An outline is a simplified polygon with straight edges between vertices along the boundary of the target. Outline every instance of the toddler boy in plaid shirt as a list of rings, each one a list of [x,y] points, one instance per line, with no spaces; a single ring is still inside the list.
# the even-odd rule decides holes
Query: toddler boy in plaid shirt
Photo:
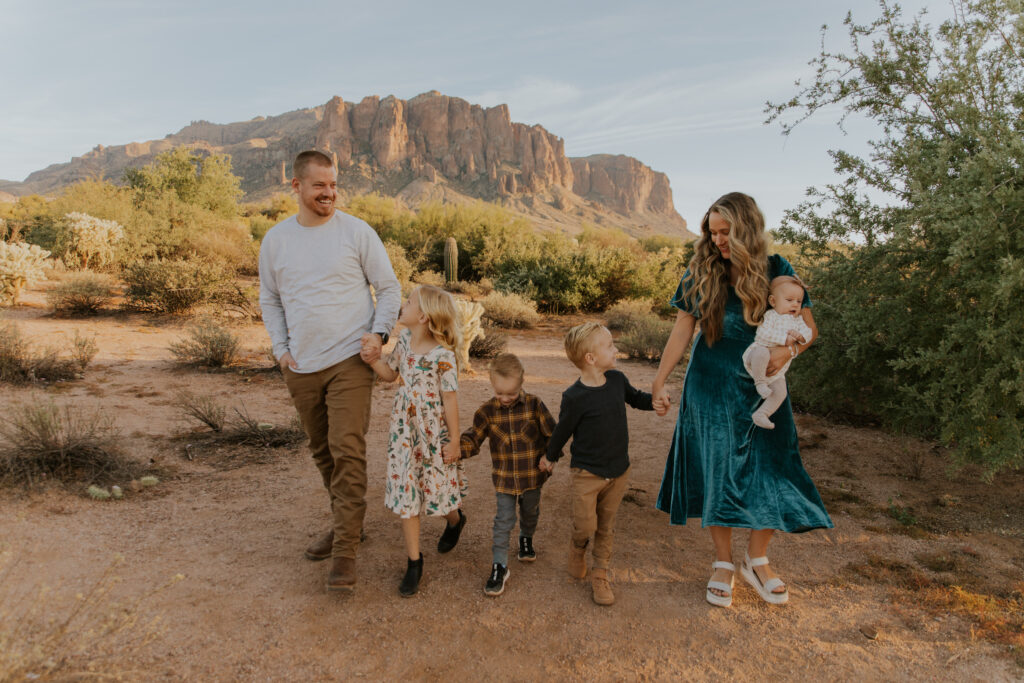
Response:
[[[522,391],[524,368],[514,354],[501,354],[490,364],[490,378],[495,396],[476,410],[472,426],[460,436],[461,458],[467,458],[477,454],[484,440],[489,439],[492,462],[492,479],[496,490],[497,508],[493,529],[493,564],[483,592],[490,596],[502,595],[508,577],[509,535],[516,524],[516,508],[518,503],[520,531],[518,559],[523,562],[531,562],[537,559],[532,540],[538,522],[541,487],[549,475],[538,470],[538,462],[545,452],[556,422],[540,398]]]
[[[802,281],[795,277],[786,275],[774,278],[770,283],[771,293],[768,300],[770,306],[756,332],[754,341],[745,351],[742,358],[745,367],[755,382],[755,388],[764,401],[752,414],[752,422],[763,429],[774,429],[774,425],[769,418],[781,405],[788,395],[785,374],[796,355],[795,343],[804,343],[812,337],[812,332],[801,316],[806,288]],[[791,358],[774,376],[766,377],[766,371],[770,358],[770,349],[781,346],[790,346]]]

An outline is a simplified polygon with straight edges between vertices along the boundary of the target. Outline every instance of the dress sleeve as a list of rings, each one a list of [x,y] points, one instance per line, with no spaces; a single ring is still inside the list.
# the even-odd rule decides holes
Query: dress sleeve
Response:
[[[769,280],[779,276],[787,275],[792,276],[798,276],[789,262],[782,256],[777,254],[769,255]],[[812,307],[813,304],[809,295],[805,289],[802,307]]]
[[[440,387],[440,392],[454,392],[458,390],[458,375],[455,356],[453,351],[446,349],[439,354],[437,365]]]
[[[387,366],[396,372],[400,372],[400,366],[402,359],[406,354],[408,346],[408,339],[406,331],[403,331],[398,337],[396,344],[391,353],[387,356],[386,361]]]
[[[689,268],[687,269],[682,277],[675,293],[670,302],[670,305],[691,315],[699,319],[700,315],[699,308],[699,301],[690,302],[688,298],[689,293],[695,285],[695,281],[686,281],[690,274]]]

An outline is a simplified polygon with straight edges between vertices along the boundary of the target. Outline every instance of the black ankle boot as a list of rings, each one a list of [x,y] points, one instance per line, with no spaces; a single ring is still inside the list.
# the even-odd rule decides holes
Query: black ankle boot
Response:
[[[423,563],[423,558],[421,553],[419,560],[408,560],[407,570],[400,584],[399,589],[400,594],[404,597],[410,597],[414,595],[418,592],[418,586],[422,577]]]
[[[466,517],[459,508],[459,520],[455,526],[446,523],[446,527],[438,542],[437,549],[439,553],[446,553],[452,550],[457,544],[462,530],[466,522]]]

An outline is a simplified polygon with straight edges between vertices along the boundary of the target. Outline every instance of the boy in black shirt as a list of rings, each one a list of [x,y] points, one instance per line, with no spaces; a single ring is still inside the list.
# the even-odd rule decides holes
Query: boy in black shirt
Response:
[[[567,571],[575,578],[583,578],[587,575],[586,548],[593,534],[594,539],[593,556],[594,564],[591,577],[594,602],[601,605],[613,605],[614,597],[607,575],[616,512],[627,489],[629,468],[628,447],[628,430],[625,403],[642,410],[654,410],[651,394],[635,389],[621,372],[614,370],[617,350],[609,330],[598,323],[590,322],[571,328],[565,339],[566,355],[581,371],[580,378],[563,393],[558,422],[547,446],[547,455],[540,460],[539,469],[550,472],[568,439],[573,437],[570,457],[573,515],[573,531]],[[668,408],[659,405],[658,415],[664,415]]]

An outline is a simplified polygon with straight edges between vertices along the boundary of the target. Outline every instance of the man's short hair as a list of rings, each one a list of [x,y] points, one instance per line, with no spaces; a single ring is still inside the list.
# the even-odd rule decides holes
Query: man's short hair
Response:
[[[515,378],[522,380],[524,376],[524,369],[522,364],[518,357],[514,354],[508,353],[502,353],[494,358],[490,364],[489,368],[489,372],[505,378]]]
[[[295,159],[293,165],[293,177],[301,179],[305,176],[307,167],[311,165],[316,165],[324,167],[333,167],[334,163],[331,157],[321,151],[315,150],[307,150],[298,154]]]
[[[602,324],[595,322],[588,322],[571,328],[565,337],[564,343],[567,357],[575,366],[582,369],[585,355],[592,350],[593,342],[592,338],[595,333],[606,328]]]

